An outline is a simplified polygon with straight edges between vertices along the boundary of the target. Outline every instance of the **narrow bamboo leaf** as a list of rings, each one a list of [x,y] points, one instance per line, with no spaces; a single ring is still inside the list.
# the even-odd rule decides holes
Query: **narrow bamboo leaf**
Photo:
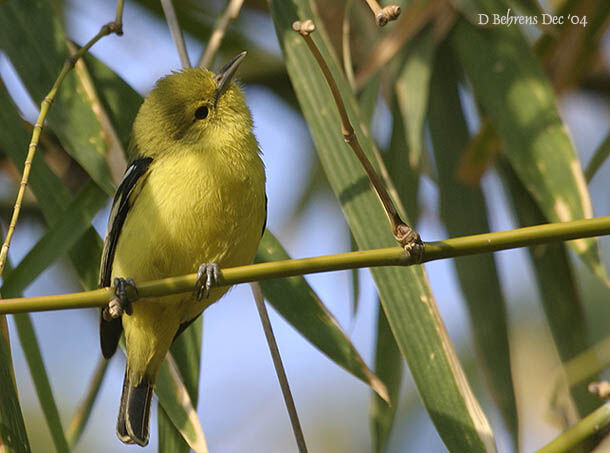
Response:
[[[70,205],[63,214],[62,219],[50,228],[20,263],[8,276],[2,286],[2,294],[6,297],[13,297],[25,289],[35,278],[58,258],[66,253],[90,227],[92,219],[106,202],[107,198],[104,192],[93,182],[89,182]]]
[[[557,103],[551,87],[531,49],[517,27],[494,27],[485,30],[476,27],[462,19],[456,23],[451,39],[460,61],[471,82],[474,93],[488,115],[503,143],[506,155],[522,181],[548,219],[555,222],[591,217],[593,213],[589,194],[579,160],[557,110]],[[605,272],[600,262],[597,239],[583,239],[569,242],[571,247],[598,276],[605,280]],[[494,0],[489,0],[485,5],[492,5],[498,13],[501,9]]]
[[[481,179],[486,171],[495,161],[500,152],[501,144],[496,132],[488,118],[484,118],[478,131],[470,140],[468,145],[461,156],[460,162],[456,170],[458,180],[470,186],[479,186]]]
[[[4,51],[19,74],[22,81],[35,102],[39,104],[48,92],[59,74],[64,62],[69,56],[65,34],[52,4],[41,0],[24,0],[20,2],[8,2],[0,6],[0,47]],[[92,109],[92,102],[85,87],[73,71],[65,79],[49,112],[47,122],[53,129],[66,149],[72,156],[89,174],[96,183],[109,195],[113,194],[114,187],[105,158],[108,148],[101,126]]]
[[[590,182],[595,174],[607,159],[610,155],[610,132],[604,140],[600,145],[595,152],[588,165],[585,173],[587,181]]]
[[[3,83],[0,80],[0,122],[5,130],[11,133],[0,133],[0,147],[3,153],[11,160],[18,170],[22,172],[31,133],[26,129],[26,125],[17,112],[17,108],[13,103]],[[41,155],[37,153],[32,164],[28,186],[34,193],[45,216],[50,216],[51,223],[57,220],[63,210],[62,201],[70,199],[70,193],[55,174],[49,169]]]
[[[14,319],[20,342],[24,352],[37,395],[52,437],[55,448],[58,452],[69,452],[70,450],[66,439],[53,393],[44,362],[40,351],[38,339],[29,314],[22,314],[14,315]]]
[[[38,342],[31,320],[29,313],[16,315],[13,317],[22,348],[27,361],[31,376],[56,450],[59,452],[69,452],[69,447],[61,423],[58,410],[55,401]],[[5,275],[9,277],[13,270],[10,260],[7,259],[5,270]],[[9,297],[21,296],[20,292],[12,294],[9,293]],[[8,338],[8,330],[2,333]],[[15,377],[13,373],[13,386]],[[4,321],[4,326],[6,329],[6,324]]]
[[[131,134],[132,125],[143,99],[138,93],[119,76],[112,71],[108,66],[90,54],[85,54],[84,60],[90,76],[95,86],[95,89],[104,108],[110,119],[123,146],[124,150],[127,150]]]
[[[340,327],[336,320],[311,288],[303,277],[293,277],[283,279],[260,281],[261,286],[264,296],[269,302],[290,324],[323,353],[340,366],[366,383],[383,398],[387,400],[387,392],[384,385],[370,370]],[[256,262],[266,262],[290,259],[280,243],[270,232],[266,229],[257,252]]]
[[[534,266],[544,310],[551,329],[551,332],[562,362],[567,362],[577,356],[588,348],[588,330],[584,311],[572,267],[564,244],[548,244],[528,248],[530,257]],[[502,159],[499,166],[504,183],[511,197],[520,226],[525,227],[549,222],[536,204],[506,160]],[[579,381],[570,386],[570,390],[580,416],[584,416],[599,406],[599,399],[587,391],[587,381]]]
[[[481,188],[468,186],[457,180],[456,175],[461,156],[468,145],[469,135],[458,92],[458,75],[455,69],[456,65],[450,50],[445,46],[440,50],[436,63],[432,80],[429,121],[430,132],[438,171],[438,184],[440,195],[440,214],[451,238],[489,232],[486,202]],[[502,293],[493,254],[480,254],[456,259],[455,264],[461,288],[466,300],[479,359],[487,379],[488,387],[501,413],[512,439],[514,448],[518,447],[518,426],[516,402],[511,372],[508,325],[506,303]]]
[[[171,353],[176,363],[193,406],[196,408],[198,399],[199,389],[199,382],[201,362],[201,348],[203,321],[202,315],[184,332],[178,338],[171,347]],[[161,405],[159,405],[158,416],[159,439],[158,446],[158,452],[170,451],[174,453],[183,452],[188,453],[190,448],[179,431],[175,427],[171,420]]]
[[[70,448],[74,449],[86,427],[104,379],[108,368],[109,361],[100,356],[98,364],[89,385],[89,389],[70,422],[67,430],[66,435]]]
[[[399,198],[408,211],[412,225],[416,225],[419,217],[420,211],[418,200],[420,178],[421,176],[421,168],[419,164],[415,167],[411,167],[410,153],[408,145],[403,121],[401,121],[401,113],[397,102],[393,101],[392,111],[393,121],[392,133],[390,143],[387,149],[383,155],[383,159],[396,190]]]
[[[12,365],[11,351],[8,341],[8,333],[6,325],[6,319],[4,316],[2,332],[0,335],[0,385],[2,389],[0,393],[0,423],[2,426],[0,433],[0,448],[7,453],[29,453],[31,450],[27,436],[23,417],[16,389],[16,385],[13,372]]]
[[[398,345],[409,366],[425,406],[447,448],[453,452],[496,451],[495,441],[487,420],[471,390],[448,337],[427,282],[423,266],[409,268],[393,267],[371,269],[389,323]],[[321,21],[315,16],[307,0],[271,0],[271,9],[277,33],[286,61],[287,69],[322,162],[332,187],[341,204],[348,222],[361,249],[384,247],[395,245],[386,217],[376,196],[371,190],[363,169],[341,136],[339,119],[332,97],[321,72],[302,38],[290,28],[294,20],[314,19],[318,31],[311,35],[328,64],[337,83],[356,134],[365,152],[373,158],[373,144],[360,128],[361,121],[353,97],[338,65],[331,52]]]
[[[424,124],[428,108],[428,103],[430,80],[437,43],[433,27],[427,27],[410,42],[405,62],[396,82],[395,90],[407,139],[410,168],[418,168],[422,157],[423,151]]]
[[[382,307],[379,304],[377,316],[377,336],[375,358],[375,371],[378,376],[386,385],[389,394],[390,404],[373,394],[371,413],[372,426],[373,430],[374,451],[380,453],[385,451],[390,435],[399,401],[400,389],[403,372],[403,360]]]
[[[207,453],[207,445],[195,407],[190,398],[189,393],[182,379],[176,363],[170,354],[163,363],[157,379],[155,392],[162,407],[165,413],[182,435],[190,447],[197,453]]]
[[[372,131],[372,121],[377,104],[380,87],[380,76],[376,75],[369,80],[358,96],[358,102],[361,114],[368,131]]]

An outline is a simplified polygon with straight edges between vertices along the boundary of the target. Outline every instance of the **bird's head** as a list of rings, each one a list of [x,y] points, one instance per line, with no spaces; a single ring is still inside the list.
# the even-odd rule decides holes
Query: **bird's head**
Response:
[[[181,149],[208,149],[215,146],[230,147],[252,135],[252,119],[242,91],[232,80],[238,67],[246,55],[245,51],[236,56],[216,74],[206,69],[199,68],[187,69],[173,73],[159,80],[142,105],[134,123],[132,141],[132,151],[137,155],[145,154],[151,157]]]

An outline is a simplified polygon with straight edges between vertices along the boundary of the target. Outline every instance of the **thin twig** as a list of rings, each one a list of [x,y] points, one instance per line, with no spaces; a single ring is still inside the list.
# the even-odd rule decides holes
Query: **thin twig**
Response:
[[[297,445],[300,453],[306,453],[307,449],[304,437],[291,391],[282,361],[277,343],[274,336],[273,331],[265,304],[259,282],[254,282],[250,285],[254,297],[259,315],[275,368],[291,423]]]
[[[508,231],[482,234],[425,243],[422,262],[498,251],[516,248],[605,235],[610,235],[610,216],[540,225]],[[369,267],[392,266],[407,266],[417,264],[416,259],[408,255],[399,247],[386,248],[299,259],[268,262],[224,269],[220,271],[219,285],[223,286],[262,280],[281,278],[307,274]],[[96,290],[69,294],[24,298],[4,299],[0,305],[0,314],[5,314],[105,306],[114,295],[113,288],[104,288]],[[191,292],[196,280],[196,273],[146,282],[137,282],[139,297],[156,297]]]
[[[32,163],[38,144],[44,122],[53,101],[61,85],[68,74],[74,67],[76,63],[97,41],[106,36],[113,33],[118,35],[122,35],[122,16],[124,0],[118,0],[117,4],[115,20],[102,26],[100,30],[92,39],[66,60],[59,75],[51,89],[42,102],[39,115],[35,123],[24,166],[23,173],[12,216],[4,243],[0,252],[0,277],[3,273],[9,249],[14,231],[18,220],[25,191],[29,178]]]
[[[401,10],[399,6],[395,5],[389,5],[383,8],[382,9],[376,0],[366,0],[375,17],[376,23],[379,27],[385,26],[388,22],[397,19],[400,14]]]
[[[161,0],[161,3],[168,26],[173,40],[176,46],[179,56],[182,68],[192,68],[188,55],[182,31],[179,24],[173,5],[172,0]]]
[[[346,109],[336,84],[325,61],[310,35],[316,29],[311,19],[303,22],[297,21],[293,23],[293,29],[303,36],[306,43],[321,69],[329,86],[339,113],[341,121],[341,131],[345,141],[350,145],[363,167],[384,208],[390,222],[395,239],[408,252],[420,258],[423,247],[421,240],[418,234],[402,220],[387,191],[383,185],[361,147],[349,120]]]
[[[238,16],[244,1],[245,0],[229,0],[226,8],[218,19],[215,25],[211,36],[208,42],[197,66],[201,68],[209,68],[213,63],[230,22],[235,20]]]
[[[445,2],[441,1],[429,2],[425,0],[417,0],[411,3],[394,28],[382,37],[373,47],[368,55],[365,59],[356,75],[356,89],[359,90],[365,85],[367,81],[390,61],[403,46],[421,30],[424,26],[430,22],[436,13],[444,8],[447,14],[451,13],[456,14],[453,10],[449,10]]]

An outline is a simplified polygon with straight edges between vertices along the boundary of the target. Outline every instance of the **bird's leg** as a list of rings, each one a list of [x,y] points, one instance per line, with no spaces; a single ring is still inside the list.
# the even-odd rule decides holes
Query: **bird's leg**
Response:
[[[114,291],[115,295],[104,309],[103,314],[104,319],[108,321],[114,319],[121,317],[124,312],[131,316],[133,311],[132,306],[132,302],[129,298],[127,292],[127,287],[132,287],[136,294],[136,300],[138,296],[138,291],[135,283],[132,278],[114,278]]]
[[[208,299],[212,287],[218,283],[220,276],[219,266],[215,263],[204,263],[200,265],[197,273],[197,277],[195,285],[195,294],[197,301],[201,301],[204,295]]]

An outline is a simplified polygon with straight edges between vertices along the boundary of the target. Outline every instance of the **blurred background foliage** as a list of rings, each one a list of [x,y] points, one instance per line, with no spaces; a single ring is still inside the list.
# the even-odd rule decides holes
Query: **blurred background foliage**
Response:
[[[400,19],[379,29],[366,2],[358,0],[269,2],[246,0],[237,19],[229,25],[214,69],[245,48],[249,55],[238,72],[251,106],[268,173],[269,227],[285,248],[266,237],[259,259],[321,255],[357,249],[368,227],[385,224],[385,217],[353,224],[351,198],[336,194],[340,175],[323,145],[327,133],[342,139],[336,125],[315,120],[336,115],[331,105],[309,104],[323,86],[306,84],[320,77],[312,61],[296,60],[301,37],[284,33],[286,22],[314,5],[318,30],[314,37],[348,95],[353,122],[387,176],[410,219],[425,241],[610,213],[607,157],[610,152],[610,3],[605,0],[402,0]],[[500,451],[531,451],[541,447],[602,403],[586,391],[589,381],[607,378],[610,360],[608,286],[606,276],[608,240],[604,238],[475,256],[426,264],[430,287],[470,384],[491,425]],[[10,257],[17,269],[4,275],[2,297],[70,292],[95,286],[97,259],[112,192],[126,165],[122,152],[141,99],[160,76],[180,68],[159,1],[127,0],[122,37],[104,37],[65,82],[47,120]],[[413,360],[407,369],[394,339],[399,321],[380,312],[377,290],[368,270],[311,276],[288,289],[310,301],[319,299],[329,308],[365,361],[388,387],[392,408],[371,394],[371,390],[322,356],[290,325],[299,323],[273,304],[290,323],[271,313],[311,451],[457,451],[435,419],[436,430],[418,395],[412,376],[425,374],[426,364]],[[124,359],[115,357],[107,368],[99,362],[96,309],[9,317],[9,331],[19,398],[31,451],[101,451],[128,449],[113,435]],[[211,451],[294,451],[293,440],[248,289],[238,288],[206,313],[202,341],[200,325],[172,351],[199,415]],[[4,224],[9,220],[38,104],[50,88],[73,44],[82,45],[115,15],[112,1],[6,0],[0,4],[0,208]],[[193,62],[198,58],[227,2],[210,0],[175,0],[174,4]],[[329,339],[307,337],[335,361],[355,364],[350,372],[367,381],[368,372],[328,318]],[[189,451],[163,415],[148,450]],[[79,443],[71,419],[88,391],[98,397]],[[479,25],[480,14],[538,17],[538,25]],[[542,14],[566,18],[563,25],[542,25]],[[286,287],[269,287],[266,294],[281,301]],[[17,415],[16,401],[6,396],[1,405]],[[201,370],[187,358],[202,349]],[[3,427],[19,421],[3,415]],[[599,437],[583,447],[583,452],[595,447]],[[357,187],[354,204],[367,186]],[[418,381],[424,402],[427,392]]]

